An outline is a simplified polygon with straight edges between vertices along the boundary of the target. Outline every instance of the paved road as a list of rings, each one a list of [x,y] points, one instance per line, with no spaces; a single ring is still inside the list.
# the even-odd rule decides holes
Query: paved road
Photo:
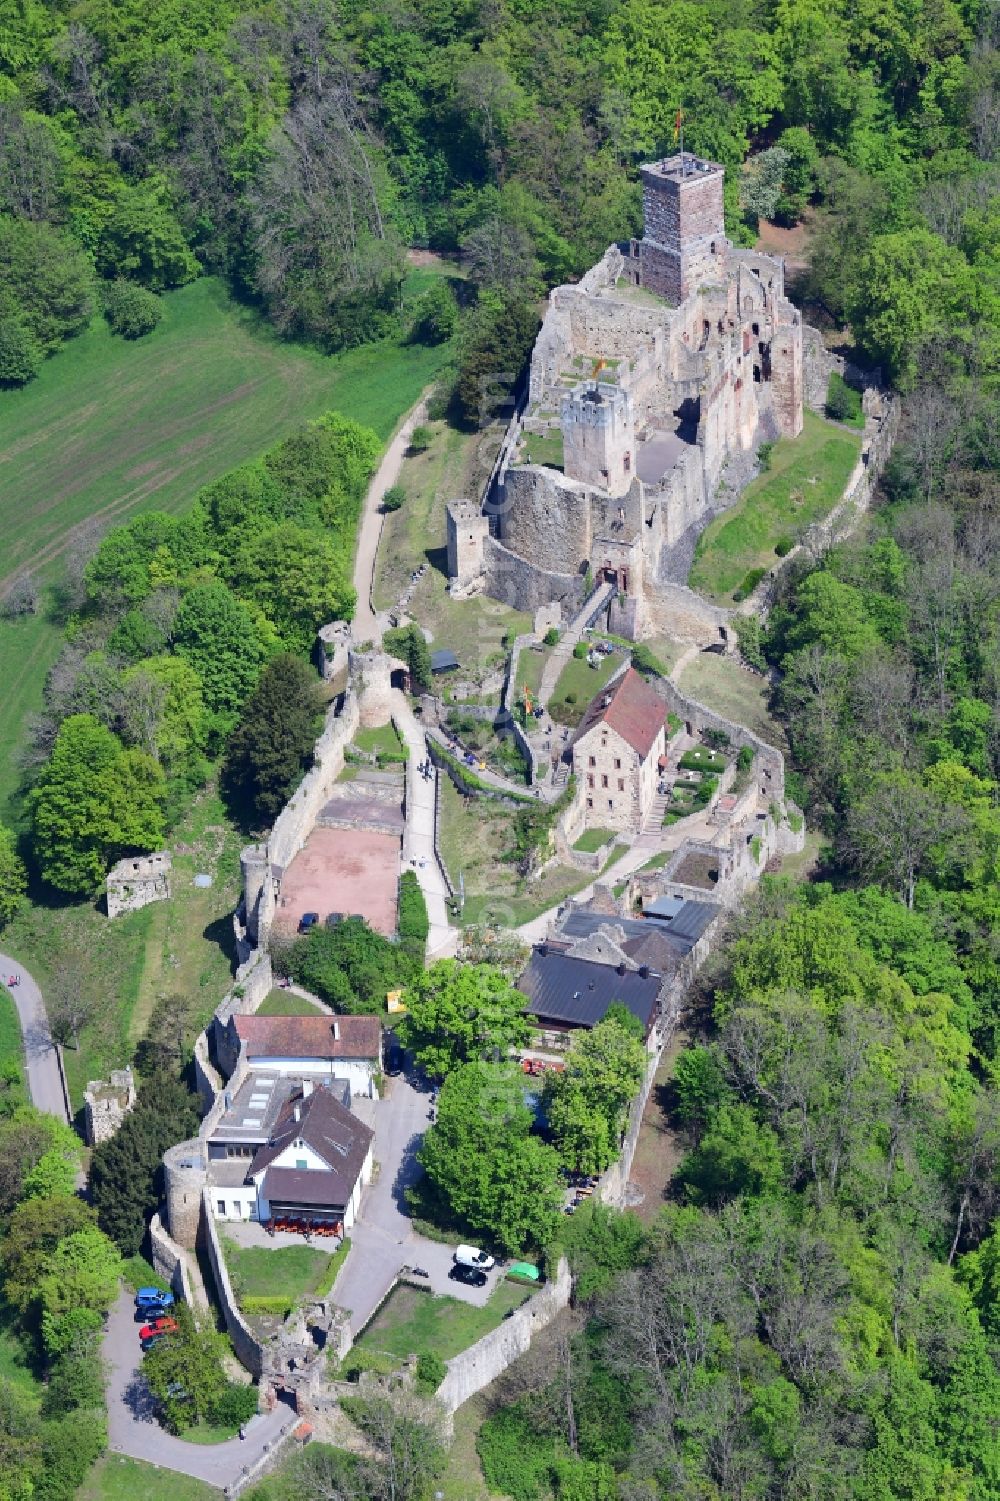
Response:
[[[350,1311],[352,1332],[358,1333],[387,1293],[402,1266],[420,1266],[430,1273],[428,1284],[432,1291],[481,1305],[486,1301],[500,1273],[493,1272],[484,1288],[473,1288],[449,1279],[453,1247],[417,1236],[405,1211],[404,1191],[421,1173],[415,1156],[429,1122],[430,1092],[405,1075],[386,1080],[388,1098],[376,1107],[374,1156],[379,1165],[378,1181],[366,1191],[362,1211],[351,1232],[351,1250],[335,1284],[334,1295],[337,1304]]]
[[[407,768],[406,819],[403,840],[403,868],[415,869],[426,902],[430,924],[426,953],[428,960],[453,955],[457,952],[459,931],[450,925],[447,906],[448,892],[435,852],[435,789],[437,773],[432,767],[432,775],[426,778],[417,771],[417,766],[429,759],[424,729],[410,707],[402,690],[393,690],[392,715],[407,745],[409,760]]]
[[[213,1445],[194,1444],[170,1435],[157,1424],[151,1412],[149,1394],[140,1376],[141,1356],[132,1295],[125,1290],[111,1310],[102,1349],[109,1374],[107,1397],[110,1449],[199,1479],[221,1489],[235,1481],[244,1467],[257,1460],[278,1438],[284,1425],[298,1421],[289,1408],[279,1403],[273,1412],[256,1416],[247,1426],[247,1437]]]
[[[68,1120],[55,1047],[50,1032],[42,994],[36,982],[15,959],[0,953],[0,978],[5,983],[10,976],[20,975],[20,984],[8,988],[15,1004],[21,1029],[25,1055],[28,1087],[31,1100],[38,1110],[55,1115],[64,1121]]]
[[[356,612],[352,623],[353,639],[360,643],[380,639],[387,620],[377,615],[374,608],[373,592],[377,553],[384,522],[384,515],[380,508],[384,494],[397,480],[414,428],[426,419],[426,406],[431,387],[429,388],[407,415],[393,437],[369,486],[359,529],[353,581],[357,596]]]

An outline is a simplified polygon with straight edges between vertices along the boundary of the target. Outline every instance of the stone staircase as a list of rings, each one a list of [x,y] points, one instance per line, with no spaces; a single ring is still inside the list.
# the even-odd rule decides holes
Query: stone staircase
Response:
[[[614,591],[614,585],[605,582],[592,592],[578,613],[562,633],[543,669],[539,685],[538,700],[542,705],[547,704],[554,691],[561,672],[572,655],[573,649],[581,638],[589,620],[597,614],[610,599]]]
[[[670,800],[670,795],[666,793],[657,793],[650,808],[642,827],[642,834],[658,833],[662,828],[663,818]]]

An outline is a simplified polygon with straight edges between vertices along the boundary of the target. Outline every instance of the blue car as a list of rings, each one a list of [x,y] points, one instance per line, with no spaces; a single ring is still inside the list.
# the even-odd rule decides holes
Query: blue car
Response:
[[[145,1287],[138,1290],[135,1297],[135,1303],[137,1314],[144,1316],[160,1313],[174,1306],[175,1299],[173,1293],[153,1287]]]

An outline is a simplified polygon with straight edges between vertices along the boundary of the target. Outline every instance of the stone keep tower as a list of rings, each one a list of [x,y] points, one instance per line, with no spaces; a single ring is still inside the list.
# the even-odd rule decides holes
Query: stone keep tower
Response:
[[[723,259],[728,243],[725,236],[723,208],[724,167],[685,153],[641,166],[644,216],[644,236],[632,250],[638,252],[640,285],[677,306],[701,285],[716,282],[722,278]]]
[[[578,384],[563,398],[561,416],[564,451],[564,471],[566,478],[603,489],[613,496],[622,496],[628,491],[635,474],[635,436],[632,403],[629,394],[614,384],[593,381]]]
[[[447,505],[447,565],[449,578],[462,589],[482,574],[484,545],[489,529],[489,522],[477,503],[468,499],[458,499]]]

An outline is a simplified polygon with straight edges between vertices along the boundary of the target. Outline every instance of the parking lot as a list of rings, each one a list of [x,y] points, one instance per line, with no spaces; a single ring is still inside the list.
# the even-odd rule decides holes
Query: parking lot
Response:
[[[284,873],[274,928],[287,935],[295,932],[304,912],[317,912],[321,920],[333,912],[362,915],[373,929],[389,937],[395,930],[398,883],[400,868],[400,837],[366,830],[316,827]]]

